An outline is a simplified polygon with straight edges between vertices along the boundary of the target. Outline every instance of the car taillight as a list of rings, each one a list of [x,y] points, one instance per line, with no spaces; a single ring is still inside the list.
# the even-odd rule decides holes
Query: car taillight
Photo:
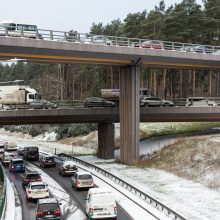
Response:
[[[40,177],[35,179],[37,180],[35,181],[42,181],[42,178]]]
[[[40,217],[44,216],[44,212],[36,212],[36,216],[39,217]]]
[[[45,190],[45,192],[48,192],[48,190]]]
[[[61,211],[60,210],[56,210],[52,213],[55,215],[60,216],[61,215]]]
[[[117,207],[114,207],[114,214],[117,214]]]
[[[80,184],[80,180],[76,180],[76,184]]]
[[[93,216],[94,212],[93,214],[94,210],[93,208],[89,208],[89,215],[92,216]]]
[[[11,169],[14,169],[14,165],[13,166],[12,164]]]

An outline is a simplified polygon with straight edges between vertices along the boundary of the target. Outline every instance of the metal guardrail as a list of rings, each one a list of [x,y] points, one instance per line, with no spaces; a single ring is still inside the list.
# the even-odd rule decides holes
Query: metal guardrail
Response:
[[[0,167],[0,177],[2,181],[3,186],[2,184],[2,186],[0,198],[0,219],[3,220],[3,219],[4,215],[3,217],[5,207],[6,199],[6,187],[7,185],[6,178],[3,166],[1,164]]]
[[[107,171],[101,168],[87,162],[75,157],[67,155],[68,154],[60,153],[57,158],[62,160],[63,159],[64,160],[69,159],[67,160],[72,160],[84,166],[94,170],[99,173],[110,179],[124,188],[128,190],[139,197],[141,199],[146,202],[147,202],[152,205],[159,210],[164,212],[166,214],[173,219],[178,220],[187,220],[187,219],[175,211],[171,209],[156,199],[145,193],[128,183],[118,177]]]
[[[196,44],[176,42],[147,39],[130,38],[118,36],[114,36],[98,35],[86,33],[79,33],[76,31],[70,31],[68,32],[64,31],[60,31],[41,29],[37,29],[34,31],[27,31],[22,29],[18,30],[10,30],[10,26],[9,28],[2,26],[0,26],[0,36],[16,37],[31,38],[35,39],[55,41],[68,42],[80,43],[91,44],[99,44],[112,46],[113,45],[117,46],[136,47],[143,47],[141,46],[144,42],[148,42],[143,49],[147,48],[152,49],[157,49],[183,52],[202,53],[220,55],[220,46],[216,46]]]

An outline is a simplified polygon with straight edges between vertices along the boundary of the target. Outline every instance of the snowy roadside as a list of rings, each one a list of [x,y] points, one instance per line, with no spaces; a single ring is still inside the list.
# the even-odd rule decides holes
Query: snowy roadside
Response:
[[[8,178],[7,179],[7,184],[6,195],[6,199],[5,214],[3,219],[6,220],[22,220],[22,210],[19,197],[15,186],[10,182]]]
[[[84,156],[79,158],[81,158],[96,164],[101,167],[109,171],[132,184],[136,187],[149,194],[186,217],[190,220],[220,220],[220,196],[219,191],[212,190],[194,182],[185,180],[163,171],[154,169],[144,169],[132,167],[115,163],[111,160],[110,162],[99,159],[93,156]],[[66,152],[67,146],[56,142],[50,143],[23,137],[14,137],[13,133],[10,135],[0,135],[0,139],[5,140],[12,140],[20,144],[33,144],[39,146],[40,149],[49,152],[54,153],[54,148],[58,148]],[[80,148],[81,151],[85,150],[84,154],[88,153],[88,149]],[[70,152],[73,150],[71,148]]]

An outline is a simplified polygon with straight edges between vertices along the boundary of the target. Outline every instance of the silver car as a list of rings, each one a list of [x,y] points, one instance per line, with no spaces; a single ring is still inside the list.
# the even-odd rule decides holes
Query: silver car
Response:
[[[174,106],[174,103],[173,102],[169,100],[165,100],[161,98],[157,97],[143,97],[140,102],[140,106],[148,107],[149,106]]]
[[[106,37],[102,35],[98,35],[96,36],[92,36],[84,39],[83,42],[84,43],[91,44],[106,45],[113,45],[113,42]]]

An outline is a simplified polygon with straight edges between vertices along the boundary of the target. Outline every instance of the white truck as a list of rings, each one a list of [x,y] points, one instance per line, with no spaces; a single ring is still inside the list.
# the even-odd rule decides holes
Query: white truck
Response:
[[[26,109],[31,108],[36,109],[36,108],[40,109],[45,108],[56,108],[55,104],[42,99],[41,94],[36,91],[36,90],[25,85],[23,80],[16,80],[14,81],[0,82],[0,102],[1,106],[0,107],[3,109]]]

